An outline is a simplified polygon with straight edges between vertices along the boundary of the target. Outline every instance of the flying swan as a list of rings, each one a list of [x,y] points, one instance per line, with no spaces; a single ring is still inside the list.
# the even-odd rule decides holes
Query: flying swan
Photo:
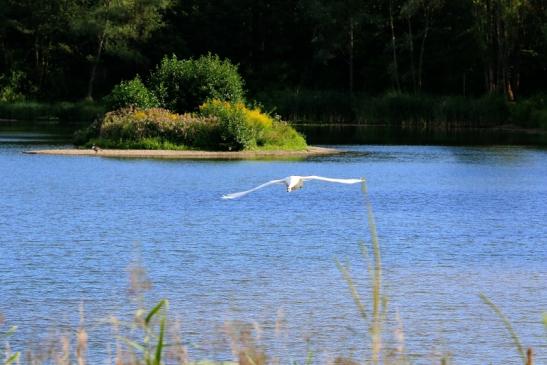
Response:
[[[222,199],[235,199],[243,196],[247,194],[265,187],[275,184],[285,184],[287,187],[287,192],[289,192],[300,189],[303,187],[305,181],[315,180],[338,183],[345,184],[353,184],[365,182],[365,178],[359,179],[344,179],[330,178],[318,176],[290,176],[283,179],[272,180],[247,191],[238,192],[225,195],[222,196]]]

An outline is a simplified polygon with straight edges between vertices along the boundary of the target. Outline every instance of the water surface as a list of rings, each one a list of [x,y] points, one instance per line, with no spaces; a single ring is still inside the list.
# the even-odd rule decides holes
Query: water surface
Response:
[[[90,350],[97,361],[107,352],[103,339],[111,336],[104,318],[129,313],[134,304],[128,292],[128,268],[138,254],[148,270],[153,287],[147,294],[150,305],[161,298],[170,299],[170,315],[182,321],[181,331],[193,358],[229,359],[231,355],[221,329],[228,320],[257,321],[263,327],[262,342],[285,361],[305,359],[308,342],[320,363],[339,355],[365,357],[369,341],[365,323],[361,320],[334,261],[348,262],[362,290],[362,297],[369,303],[368,280],[357,242],[369,238],[363,199],[359,187],[308,183],[302,190],[289,194],[276,186],[230,202],[219,199],[222,194],[244,190],[271,179],[292,175],[319,175],[337,177],[366,177],[380,237],[389,310],[385,344],[389,346],[398,313],[404,328],[407,350],[417,364],[429,364],[442,353],[451,352],[456,364],[517,363],[520,359],[503,325],[477,295],[482,292],[489,296],[510,318],[525,345],[535,347],[538,363],[547,362],[547,338],[540,319],[547,306],[547,151],[527,146],[341,146],[351,152],[341,156],[313,158],[303,161],[185,161],[25,155],[22,150],[51,147],[46,137],[13,132],[0,134],[0,175],[3,187],[0,196],[0,312],[19,329],[11,344],[18,350],[50,336],[52,330],[79,323],[79,303],[84,302],[86,323],[90,333]],[[283,313],[285,325],[281,335],[273,334],[277,313]]]

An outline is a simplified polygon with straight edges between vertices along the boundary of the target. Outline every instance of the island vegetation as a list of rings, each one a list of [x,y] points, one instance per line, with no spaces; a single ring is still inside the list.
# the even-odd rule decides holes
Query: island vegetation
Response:
[[[240,102],[244,92],[267,112],[298,123],[378,124],[424,128],[449,127],[493,127],[508,125],[524,128],[547,128],[547,99],[545,95],[547,50],[547,8],[542,0],[507,1],[493,0],[434,1],[408,0],[334,2],[325,0],[232,1],[228,4],[205,0],[101,1],[18,1],[2,0],[0,21],[0,119],[53,119],[61,121],[90,121],[114,109],[108,97],[138,84],[138,80],[150,86],[151,94],[145,93],[140,96],[146,107],[159,106],[176,113],[197,113],[202,101],[195,102],[204,90],[190,84],[178,85],[178,78],[159,85],[156,80],[163,76],[155,65],[161,64],[166,71],[182,60],[194,60],[211,52],[238,65],[246,84],[229,96],[212,98]],[[181,76],[193,67],[189,61],[177,71]],[[174,92],[180,92],[179,99],[169,99]],[[198,73],[206,69],[193,68]]]
[[[149,77],[149,88],[144,84],[138,75],[130,81],[123,81],[114,87],[111,93],[104,98],[108,112],[86,128],[75,133],[75,144],[88,147],[97,146],[104,148],[129,149],[165,149],[174,150],[197,149],[238,151],[243,150],[302,150],[307,147],[305,139],[286,122],[262,112],[259,106],[249,107],[245,104],[243,81],[234,64],[209,54],[196,59],[178,60],[176,56],[165,57]]]

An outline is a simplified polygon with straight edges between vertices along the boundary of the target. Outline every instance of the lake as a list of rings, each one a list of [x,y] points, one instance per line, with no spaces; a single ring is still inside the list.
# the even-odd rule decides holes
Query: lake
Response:
[[[10,343],[18,351],[37,345],[78,324],[80,303],[84,302],[85,320],[90,339],[90,358],[103,364],[112,330],[105,320],[111,315],[129,316],[136,303],[129,290],[129,269],[137,260],[146,268],[152,286],[144,300],[149,306],[166,297],[170,300],[169,317],[181,321],[180,333],[192,359],[231,359],[231,352],[223,329],[228,321],[257,322],[262,330],[259,342],[268,347],[269,356],[303,363],[308,348],[314,351],[315,362],[323,363],[339,355],[366,358],[370,341],[366,323],[360,318],[346,284],[336,266],[336,259],[349,265],[366,303],[371,304],[367,270],[359,249],[359,241],[370,242],[363,194],[358,186],[308,182],[303,189],[289,194],[278,185],[229,202],[219,199],[224,194],[248,189],[269,180],[292,175],[317,175],[346,178],[366,177],[380,240],[385,291],[389,301],[384,345],[395,348],[394,330],[402,324],[407,352],[416,364],[429,364],[448,352],[456,364],[517,363],[520,359],[502,321],[478,297],[483,292],[507,314],[524,345],[535,348],[537,364],[547,362],[547,333],[540,320],[547,307],[547,151],[543,147],[504,145],[462,146],[422,145],[339,145],[348,152],[340,156],[311,158],[299,161],[187,161],[27,155],[21,151],[62,146],[67,143],[65,130],[43,126],[19,128],[0,124],[0,280],[2,291],[0,310],[9,325],[19,326]],[[285,324],[276,330],[276,322]]]

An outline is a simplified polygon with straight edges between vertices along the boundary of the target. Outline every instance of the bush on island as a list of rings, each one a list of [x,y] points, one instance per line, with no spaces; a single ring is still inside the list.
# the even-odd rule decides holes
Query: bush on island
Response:
[[[89,127],[75,134],[75,144],[89,147],[93,144],[106,148],[178,149],[199,148],[214,148],[219,145],[218,121],[214,118],[206,118],[188,114],[175,114],[160,108],[143,109],[132,107],[128,107],[107,113],[102,120],[98,120]]]
[[[256,107],[252,109],[248,108],[242,103],[231,103],[215,99],[206,102],[200,106],[200,115],[208,117],[214,117],[218,118],[220,125],[220,137],[225,148],[238,150],[243,149],[283,149],[292,150],[305,149],[307,146],[304,137],[285,122],[273,118]]]
[[[134,107],[129,107],[110,112],[87,128],[79,131],[75,135],[75,144],[89,147],[94,144],[104,148],[180,149],[243,150],[266,149],[301,150],[307,147],[304,138],[286,123],[272,118],[258,109],[250,109],[241,103],[230,103],[218,100],[212,100],[201,105],[199,113],[176,114],[160,108],[143,109]]]
[[[145,86],[138,75],[133,80],[127,81],[123,81],[114,87],[110,94],[105,97],[104,102],[108,110],[114,110],[131,106],[142,108],[154,108],[159,106],[158,98]]]
[[[228,60],[222,60],[216,55],[209,54],[196,59],[179,60],[175,55],[171,57],[164,57],[162,61],[151,74],[151,89],[158,98],[162,107],[180,113],[196,111],[201,104],[210,99],[217,99],[234,102],[242,101],[244,97],[243,80],[239,74],[236,66]]]

